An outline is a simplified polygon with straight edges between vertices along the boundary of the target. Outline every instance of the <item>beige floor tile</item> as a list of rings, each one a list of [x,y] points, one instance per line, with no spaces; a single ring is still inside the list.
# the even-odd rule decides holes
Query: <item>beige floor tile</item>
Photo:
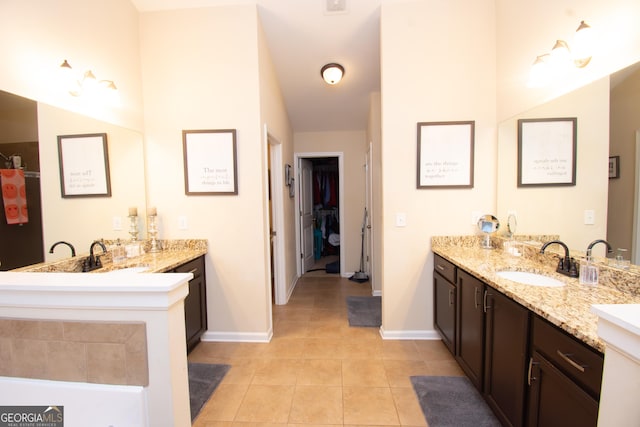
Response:
[[[390,388],[352,387],[343,387],[344,415],[344,424],[391,425],[398,425],[400,424],[396,409],[395,404]]]
[[[394,340],[386,340],[382,342],[383,358],[393,360],[421,360],[422,358],[416,346],[414,341]]]
[[[290,411],[295,387],[284,385],[250,385],[240,406],[235,417],[235,421],[254,422],[285,423],[288,421]]]
[[[217,388],[210,399],[203,407],[198,417],[198,421],[233,421],[239,407],[243,400],[249,385],[227,384],[221,383]]]
[[[295,390],[291,412],[289,418],[289,423],[301,423],[306,424],[310,423],[325,424],[343,424],[342,387],[297,385]]]
[[[309,335],[309,331],[310,327],[308,322],[302,322],[298,321],[294,322],[290,321],[281,321],[274,325],[274,332],[273,337],[277,339],[278,338],[303,338]]]
[[[419,341],[415,341],[416,347],[423,360],[433,361],[442,360],[452,360],[453,356],[448,349],[441,340],[423,340]]]
[[[428,367],[429,375],[438,376],[463,376],[465,375],[458,363],[453,360],[445,361],[426,362]]]
[[[264,350],[260,353],[260,357],[265,358],[298,359],[302,357],[305,345],[304,340],[293,338],[273,338],[270,343],[268,343]]]
[[[380,337],[377,337],[369,335],[351,335],[347,333],[344,337],[344,358],[349,359],[382,359],[382,345]],[[351,329],[369,329],[367,328],[348,328]]]
[[[295,385],[296,383],[298,373],[302,364],[302,361],[298,359],[273,359],[271,360],[265,360],[262,366],[256,369],[251,384],[273,385]]]
[[[230,370],[226,374],[223,379],[223,384],[243,384],[247,385],[251,383],[256,372],[267,363],[269,359],[227,359],[225,363],[231,366]]]
[[[393,388],[391,389],[400,422],[403,426],[426,426],[427,424],[423,413],[414,390],[411,388]]]
[[[304,340],[304,345],[303,358],[310,359],[342,359],[344,356],[343,338],[308,338]]]
[[[431,374],[428,367],[424,361],[404,360],[384,360],[384,365],[388,380],[391,387],[412,387],[410,379],[411,376],[423,376]]]
[[[372,387],[388,387],[389,383],[387,379],[385,368],[382,360],[348,360],[343,360],[342,364],[343,386]]]
[[[334,359],[322,360],[324,359],[308,359],[303,361],[302,365],[298,373],[297,384],[300,385],[314,385],[337,386],[342,386],[342,361]]]

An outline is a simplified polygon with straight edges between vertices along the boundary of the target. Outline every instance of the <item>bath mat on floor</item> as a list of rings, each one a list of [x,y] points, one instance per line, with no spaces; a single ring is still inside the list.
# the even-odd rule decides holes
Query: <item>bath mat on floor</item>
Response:
[[[381,296],[347,296],[347,309],[349,324],[351,326],[376,327],[381,326]]]
[[[412,376],[410,378],[429,427],[500,427],[501,425],[483,399],[480,394],[466,377],[426,376]]]
[[[229,365],[218,364],[190,363],[188,365],[189,392],[190,398],[191,420],[194,420],[204,405],[208,400],[222,380],[230,368]]]

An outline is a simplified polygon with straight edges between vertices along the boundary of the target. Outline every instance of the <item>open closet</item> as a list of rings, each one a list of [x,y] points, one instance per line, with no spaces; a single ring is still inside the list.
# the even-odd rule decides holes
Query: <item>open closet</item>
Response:
[[[314,262],[312,271],[326,269],[327,273],[339,273],[340,238],[339,191],[338,157],[327,157],[325,158],[309,158],[312,168],[313,233],[313,254]]]

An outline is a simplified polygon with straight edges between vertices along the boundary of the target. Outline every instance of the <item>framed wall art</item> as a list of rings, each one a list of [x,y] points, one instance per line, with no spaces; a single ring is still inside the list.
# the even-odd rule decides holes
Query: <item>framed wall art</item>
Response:
[[[111,191],[107,139],[106,133],[66,135],[57,136],[61,187],[61,194],[63,198],[85,197],[111,197]]]
[[[236,129],[228,130],[182,130],[183,140],[184,174],[185,178],[185,195],[238,195],[236,148]]]
[[[453,121],[451,122],[424,122],[418,123],[417,132],[417,189],[434,188],[473,188],[474,182],[474,135],[475,121]]]
[[[609,157],[609,168],[608,177],[611,179],[616,179],[620,177],[620,156],[613,156]]]
[[[573,186],[576,182],[576,140],[577,118],[547,118],[543,119],[518,119],[518,187],[535,186]]]

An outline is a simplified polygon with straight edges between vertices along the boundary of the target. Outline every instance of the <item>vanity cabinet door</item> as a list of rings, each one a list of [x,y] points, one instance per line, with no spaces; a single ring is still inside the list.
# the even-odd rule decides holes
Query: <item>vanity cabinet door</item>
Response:
[[[176,268],[174,272],[190,272],[194,275],[193,279],[189,281],[189,293],[184,301],[185,321],[187,352],[190,352],[200,341],[201,335],[206,331],[207,325],[206,287],[204,257],[202,256]]]
[[[485,302],[486,320],[485,343],[485,371],[484,388],[485,398],[504,426],[522,426],[524,419],[525,396],[528,355],[529,311],[525,308],[487,285]]]
[[[484,283],[464,271],[458,269],[457,291],[458,295],[457,342],[457,352],[456,359],[463,370],[478,390],[482,391],[484,357],[484,338],[485,316],[483,309]]]
[[[436,272],[434,272],[434,299],[435,303],[434,316],[434,325],[440,334],[444,343],[454,355],[456,351],[455,346],[456,306],[456,286],[452,283]]]
[[[598,407],[598,402],[538,352],[534,351],[531,358],[529,372],[529,381],[530,385],[528,403],[528,419],[527,425],[531,427],[560,427],[573,426],[588,427],[597,425]]]

